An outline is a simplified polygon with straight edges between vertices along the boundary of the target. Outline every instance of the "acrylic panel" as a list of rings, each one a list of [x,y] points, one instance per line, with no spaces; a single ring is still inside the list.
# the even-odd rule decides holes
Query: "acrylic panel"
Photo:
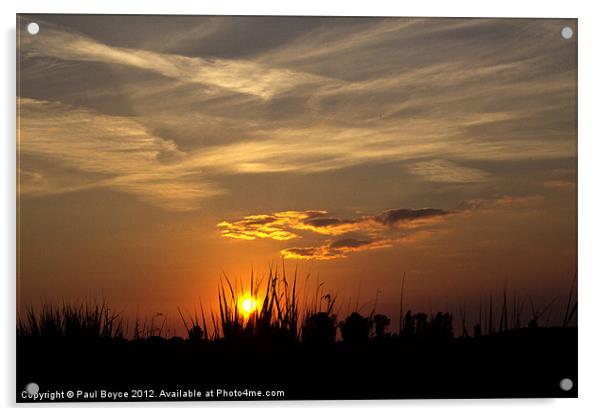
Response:
[[[17,271],[17,401],[151,401],[577,397],[577,19],[119,15],[17,15],[18,266]]]

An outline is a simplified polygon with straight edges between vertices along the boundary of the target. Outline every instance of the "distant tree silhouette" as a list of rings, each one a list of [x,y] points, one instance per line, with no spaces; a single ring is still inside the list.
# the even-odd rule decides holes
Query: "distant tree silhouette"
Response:
[[[402,334],[404,338],[425,340],[426,339],[436,339],[440,340],[444,339],[453,338],[453,317],[448,313],[444,313],[438,312],[435,316],[430,318],[424,313],[419,313],[413,314],[409,310],[404,317],[404,326]]]
[[[382,314],[376,314],[373,319],[375,327],[376,337],[378,339],[383,339],[385,335],[385,331],[387,326],[390,325],[391,321],[388,317]]]
[[[317,344],[321,345],[334,342],[336,334],[336,316],[328,314],[327,312],[320,312],[307,316],[304,322],[301,333],[302,341],[305,343],[317,345]]]
[[[188,334],[189,340],[193,341],[202,340],[204,335],[203,331],[199,325],[194,325],[188,329]]]
[[[414,337],[415,335],[415,320],[410,310],[409,309],[405,316],[404,321],[403,331],[403,335],[407,337]]]
[[[339,324],[340,325],[343,341],[350,344],[360,344],[367,341],[374,322],[370,317],[364,317],[357,312],[354,312]]]
[[[418,313],[414,315],[415,325],[415,334],[416,338],[420,339],[424,339],[429,337],[430,327],[429,329],[428,316],[424,313]]]
[[[431,335],[435,338],[440,339],[444,339],[453,338],[453,318],[451,314],[438,312],[432,320],[431,323]]]

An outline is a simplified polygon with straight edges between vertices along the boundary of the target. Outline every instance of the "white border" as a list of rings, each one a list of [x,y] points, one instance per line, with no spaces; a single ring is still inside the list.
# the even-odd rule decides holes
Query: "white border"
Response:
[[[338,1],[308,0],[294,2],[253,0],[225,0],[212,2],[183,0],[101,0],[97,1],[57,0],[23,0],[16,2],[2,1],[0,19],[2,23],[2,96],[0,112],[4,129],[0,167],[2,190],[0,206],[0,264],[2,268],[2,323],[0,347],[2,360],[0,382],[0,403],[12,413],[14,405],[15,237],[15,13],[105,13],[128,14],[222,14],[331,15],[495,17],[558,17],[579,18],[579,308],[580,343],[579,348],[579,399],[551,400],[460,400],[385,402],[322,402],[232,403],[128,404],[124,410],[122,405],[87,405],[86,413],[105,414],[106,410],[124,412],[133,407],[142,407],[145,413],[165,414],[165,407],[177,407],[179,411],[194,412],[216,410],[236,414],[305,414],[309,411],[331,413],[341,407],[346,414],[364,414],[373,409],[381,412],[464,415],[505,415],[511,412],[523,413],[536,411],[552,415],[595,414],[602,408],[599,404],[601,334],[600,315],[601,284],[600,247],[602,201],[600,195],[601,136],[599,132],[602,64],[600,56],[601,24],[602,16],[596,2],[571,0],[536,2],[505,0],[494,3],[483,1],[362,1],[342,0]],[[80,413],[76,406],[45,406],[42,411],[49,414]],[[35,407],[21,406],[26,413],[35,411]]]
[[[95,2],[85,2],[70,0],[21,0],[17,10],[22,13],[108,13],[131,14],[222,14],[249,15],[307,15],[358,16],[428,16],[469,17],[493,16],[498,17],[561,17],[570,18],[575,17],[584,8],[575,1],[548,1],[539,5],[524,1],[511,0],[485,5],[480,1],[469,0],[465,1],[432,1],[396,2],[377,0],[367,2],[348,0],[309,0],[289,2],[262,0],[250,1],[238,0],[227,0],[211,2],[193,2],[182,0],[165,0],[161,1],[149,0],[142,2],[131,0],[106,0]]]

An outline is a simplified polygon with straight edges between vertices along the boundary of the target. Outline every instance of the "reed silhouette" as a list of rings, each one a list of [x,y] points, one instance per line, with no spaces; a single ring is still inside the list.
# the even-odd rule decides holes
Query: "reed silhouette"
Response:
[[[176,389],[185,388],[212,389],[282,389],[287,399],[359,399],[497,397],[577,397],[577,341],[575,284],[570,289],[562,325],[553,327],[540,323],[551,307],[537,309],[530,298],[531,315],[527,320],[522,316],[525,299],[515,299],[509,308],[505,289],[497,318],[492,295],[484,314],[482,304],[471,336],[467,330],[466,306],[460,308],[459,337],[454,334],[454,316],[449,312],[424,313],[400,310],[403,315],[398,332],[389,332],[390,318],[373,310],[366,317],[356,310],[340,320],[335,296],[327,292],[323,283],[317,282],[315,292],[306,288],[310,276],[305,276],[305,291],[301,295],[297,270],[289,277],[283,268],[271,268],[265,280],[251,274],[248,285],[230,279],[224,274],[218,286],[218,311],[208,311],[200,304],[200,316],[177,308],[186,337],[166,337],[165,316],[159,314],[142,323],[137,316],[132,335],[128,335],[128,324],[121,314],[112,311],[107,302],[53,305],[42,305],[37,311],[30,307],[17,324],[17,393],[28,383],[34,381],[45,389]],[[558,384],[562,378],[571,378],[576,386],[569,392],[560,391]]]

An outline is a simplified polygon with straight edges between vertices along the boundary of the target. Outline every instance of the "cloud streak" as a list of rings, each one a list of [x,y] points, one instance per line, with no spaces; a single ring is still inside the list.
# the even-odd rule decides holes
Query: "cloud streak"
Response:
[[[244,94],[250,94],[267,100],[277,94],[304,84],[309,84],[324,81],[321,77],[293,70],[275,68],[250,61],[193,57],[155,52],[141,49],[117,47],[107,45],[81,34],[60,29],[45,23],[44,35],[36,38],[26,36],[22,38],[22,50],[28,57],[50,57],[70,61],[86,61],[112,65],[122,65],[156,73],[184,83],[205,85]]]
[[[178,167],[184,156],[174,143],[152,135],[141,125],[131,118],[103,115],[87,110],[69,108],[59,103],[20,98],[18,105],[20,124],[18,142],[21,159],[46,161],[39,170],[29,170],[20,167],[20,191],[22,195],[37,195],[56,194],[94,188],[107,188],[134,194],[151,203],[169,210],[184,211],[197,208],[202,200],[222,193],[217,188],[197,177],[191,176],[189,172]],[[73,170],[80,171],[81,175],[72,175]]]
[[[344,219],[332,216],[326,211],[315,210],[303,211],[286,211],[269,214],[247,215],[243,219],[231,222],[225,221],[220,222],[217,226],[223,237],[251,240],[258,238],[264,238],[278,240],[287,240],[298,238],[298,231],[308,231],[317,234],[335,236],[357,231],[370,232],[377,232],[390,227],[403,227],[407,228],[437,223],[451,212],[440,209],[430,208],[422,209],[398,209],[388,210],[374,216],[363,216],[351,219]]]
[[[464,166],[459,165],[450,161],[437,159],[433,160],[411,163],[408,167],[409,172],[423,180],[431,182],[444,183],[473,183],[486,181],[490,175],[486,172],[480,169],[469,168]]]
[[[222,20],[200,18],[182,30],[163,34],[169,41],[150,50],[145,43],[119,42],[117,36],[83,34],[69,27],[43,22],[43,36],[20,35],[19,56],[21,66],[20,143],[23,154],[21,190],[27,195],[46,195],[96,188],[107,188],[130,194],[168,210],[180,211],[204,208],[209,198],[234,192],[223,178],[281,174],[284,179],[348,169],[369,170],[395,164],[400,183],[425,182],[425,193],[434,186],[466,188],[485,183],[500,186],[502,192],[508,192],[505,176],[491,167],[523,161],[532,164],[570,159],[576,157],[574,113],[571,106],[576,98],[575,46],[569,42],[558,44],[557,21],[469,19],[334,19],[287,37],[287,41],[256,48],[246,56],[218,56],[223,41],[238,29]],[[315,233],[334,236],[353,230],[376,228],[377,221],[318,218],[296,224]],[[539,181],[552,190],[555,179],[543,172]],[[194,45],[201,42],[204,51],[217,51],[215,56],[201,54]],[[296,238],[298,228],[283,234],[280,238]],[[518,32],[539,42],[525,42]],[[94,77],[81,76],[82,71],[94,71]],[[244,24],[257,31],[250,19]],[[51,87],[48,83],[48,73],[53,74]]]
[[[282,242],[293,240],[318,240],[318,243],[288,247],[280,250],[281,257],[288,259],[313,260],[329,260],[345,258],[354,253],[392,247],[426,238],[439,230],[436,226],[453,217],[465,216],[475,212],[492,213],[500,210],[517,209],[531,209],[540,205],[545,201],[542,195],[524,195],[520,196],[504,195],[499,197],[470,199],[461,203],[456,211],[450,211],[438,208],[425,208],[415,209],[403,208],[387,210],[377,214],[356,216],[355,218],[340,218],[324,210],[286,211],[264,214],[249,215],[235,221],[222,221],[216,225],[222,237],[241,240],[267,239]]]
[[[362,240],[351,238],[346,238],[327,242],[323,245],[312,247],[297,247],[287,248],[279,251],[283,258],[288,259],[313,260],[329,260],[348,257],[349,254],[359,252],[392,247],[402,241],[402,239]]]
[[[403,209],[388,210],[371,216],[361,216],[349,219],[338,218],[323,210],[293,211],[286,211],[269,214],[250,215],[234,222],[222,221],[216,225],[222,237],[243,240],[269,239],[279,241],[285,241],[304,238],[303,233],[309,233],[309,237],[327,237],[326,241],[316,246],[301,246],[285,248],[280,253],[285,258],[328,260],[346,257],[352,253],[391,247],[423,233],[425,227],[436,224],[452,213],[445,210],[432,208],[416,209]],[[331,238],[336,236],[343,236],[336,239]]]

